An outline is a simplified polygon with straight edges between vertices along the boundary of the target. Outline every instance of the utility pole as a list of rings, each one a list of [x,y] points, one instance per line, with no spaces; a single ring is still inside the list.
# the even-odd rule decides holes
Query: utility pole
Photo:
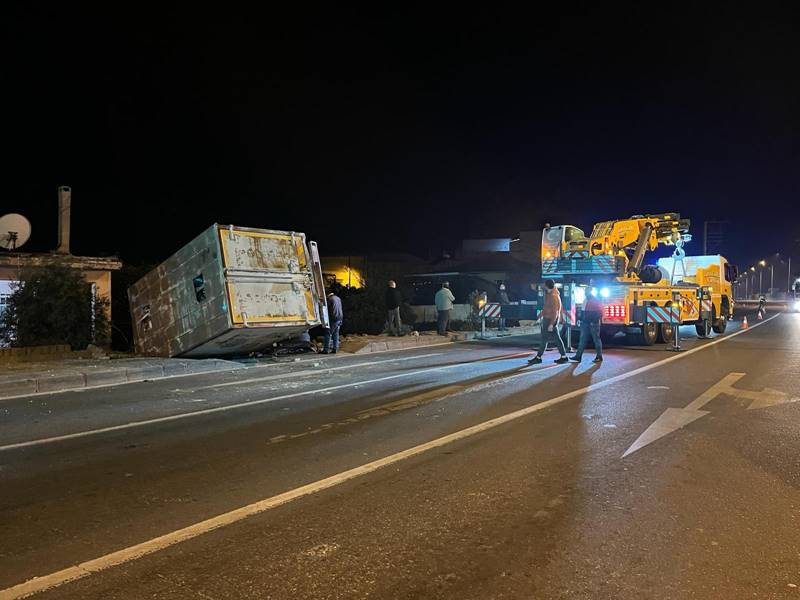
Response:
[[[769,266],[771,266],[771,270],[770,289],[770,294],[772,294],[774,289],[774,262]]]
[[[791,257],[788,257],[787,278],[787,298],[789,297],[791,289]]]

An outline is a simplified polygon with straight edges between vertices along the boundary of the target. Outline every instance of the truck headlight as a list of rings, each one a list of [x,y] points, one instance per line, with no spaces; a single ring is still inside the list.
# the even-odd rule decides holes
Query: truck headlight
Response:
[[[609,288],[605,287],[604,287],[600,289],[600,296],[604,298],[608,298],[610,294],[610,292]]]

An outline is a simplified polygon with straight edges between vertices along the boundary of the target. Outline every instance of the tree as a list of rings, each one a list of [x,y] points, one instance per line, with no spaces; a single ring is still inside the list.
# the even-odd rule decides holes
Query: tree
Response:
[[[108,299],[94,297],[91,284],[85,281],[79,272],[67,267],[55,265],[25,269],[20,273],[20,279],[14,286],[13,292],[8,299],[5,311],[0,316],[0,336],[5,342],[17,347],[57,344],[69,344],[73,350],[83,350],[90,344],[107,345],[109,337],[109,322],[107,316]]]

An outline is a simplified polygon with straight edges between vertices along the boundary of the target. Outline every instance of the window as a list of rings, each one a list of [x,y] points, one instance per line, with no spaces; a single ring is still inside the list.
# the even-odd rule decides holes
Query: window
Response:
[[[193,283],[196,299],[198,303],[206,300],[206,296],[204,282],[204,278],[202,273],[200,273],[193,278]]]

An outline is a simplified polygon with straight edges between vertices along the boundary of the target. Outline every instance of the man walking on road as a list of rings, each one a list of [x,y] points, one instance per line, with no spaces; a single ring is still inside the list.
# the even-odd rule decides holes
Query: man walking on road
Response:
[[[596,356],[593,362],[597,363],[602,362],[602,344],[600,336],[600,328],[603,310],[603,304],[594,294],[588,294],[584,307],[581,322],[581,326],[580,339],[576,354],[570,360],[580,362],[589,338],[591,336],[595,349]]]
[[[435,294],[435,304],[437,311],[437,324],[438,334],[442,336],[446,335],[452,309],[455,298],[449,288],[449,282],[444,282],[441,289]]]
[[[554,341],[560,353],[560,358],[554,361],[559,364],[563,364],[569,361],[567,357],[565,348],[557,327],[561,314],[562,304],[559,292],[555,285],[554,279],[546,279],[544,283],[545,287],[545,298],[540,320],[541,326],[541,338],[539,350],[535,356],[529,360],[529,364],[537,364],[542,362],[542,357],[550,340]]]
[[[330,327],[325,330],[324,339],[323,353],[327,354],[331,353],[335,354],[338,350],[339,346],[339,334],[343,319],[343,312],[341,299],[332,292],[328,293],[328,308]]]
[[[386,292],[386,307],[387,311],[389,334],[397,336],[401,335],[402,327],[400,312],[400,307],[402,299],[399,290],[397,290],[395,281],[391,280],[388,283],[388,288]]]

